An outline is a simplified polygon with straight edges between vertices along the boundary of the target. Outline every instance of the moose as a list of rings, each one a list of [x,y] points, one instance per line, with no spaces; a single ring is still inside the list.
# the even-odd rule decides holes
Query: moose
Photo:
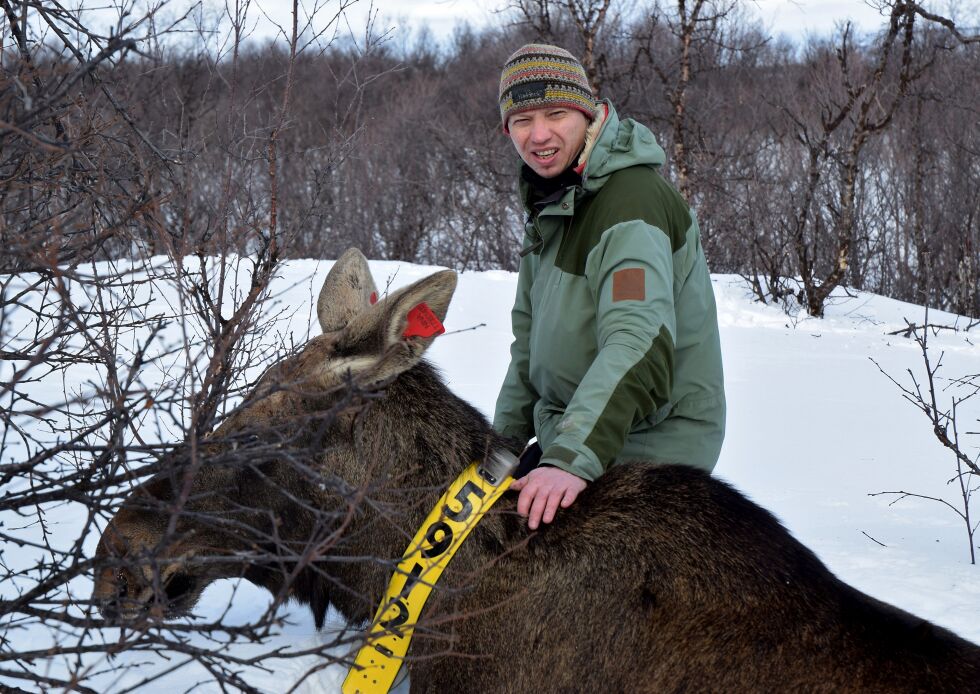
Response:
[[[407,658],[412,691],[556,692],[773,691],[836,692],[980,692],[980,646],[863,593],[839,580],[771,514],[725,483],[689,466],[636,463],[614,466],[551,523],[533,532],[516,512],[516,493],[507,492],[460,547],[427,604]],[[399,557],[446,485],[468,464],[515,445],[495,435],[483,414],[452,393],[423,355],[435,337],[405,336],[409,312],[423,302],[443,321],[456,285],[455,272],[440,271],[375,301],[377,291],[364,256],[353,248],[334,263],[316,305],[322,333],[267,371],[244,402],[202,443],[194,463],[179,459],[133,491],[108,524],[99,542],[93,599],[107,620],[166,619],[189,613],[208,584],[222,577],[239,577],[309,605],[319,628],[330,603],[355,624],[371,619]],[[256,563],[247,557],[274,536],[277,550],[308,558],[306,562]],[[229,450],[246,451],[261,451],[254,466],[221,465]]]

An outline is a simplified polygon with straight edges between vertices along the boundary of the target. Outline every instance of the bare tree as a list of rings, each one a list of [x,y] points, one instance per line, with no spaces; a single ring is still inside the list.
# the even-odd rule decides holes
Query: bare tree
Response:
[[[789,223],[789,233],[793,241],[796,266],[802,283],[799,299],[812,316],[822,316],[828,296],[845,280],[855,246],[857,191],[862,169],[862,156],[869,139],[885,131],[913,81],[923,73],[929,62],[928,56],[920,65],[913,62],[915,43],[914,14],[897,8],[891,16],[889,26],[877,47],[871,64],[864,64],[862,53],[854,48],[851,25],[845,25],[833,58],[818,48],[807,78],[808,86],[816,92],[819,106],[816,118],[787,106],[782,107],[794,137],[800,144],[807,160],[803,191],[795,203],[794,217]],[[831,174],[835,190],[821,208],[820,187]],[[894,77],[889,73],[896,45],[901,52]]]
[[[886,1],[878,3],[881,8],[890,8],[894,11],[913,13],[927,21],[935,23],[945,28],[958,41],[964,44],[980,43],[980,35],[975,24],[971,29],[964,33],[954,20],[942,14],[931,12],[920,3],[909,0],[903,0],[898,2],[890,2]]]
[[[237,406],[244,386],[292,346],[289,338],[269,335],[294,310],[277,305],[273,286],[303,214],[300,205],[287,205],[283,172],[298,155],[284,145],[290,133],[297,71],[314,41],[303,30],[297,4],[277,72],[246,83],[248,2],[228,7],[232,27],[227,54],[200,53],[168,64],[168,45],[155,31],[159,5],[149,15],[131,16],[120,6],[120,23],[109,38],[86,26],[81,16],[52,3],[4,3],[4,32],[16,50],[1,53],[4,80],[0,92],[0,189],[4,274],[0,276],[0,418],[4,423],[0,446],[0,535],[6,548],[0,570],[0,609],[5,637],[0,645],[0,682],[44,690],[104,691],[143,687],[188,666],[222,687],[254,692],[249,673],[271,668],[270,659],[310,658],[305,676],[343,658],[351,637],[348,632],[296,649],[275,640],[283,626],[287,589],[247,623],[228,618],[227,606],[212,606],[210,618],[166,625],[153,610],[127,629],[99,618],[84,593],[94,571],[124,571],[128,567],[92,561],[93,540],[123,498],[152,476],[172,474],[176,450],[196,475],[207,454],[208,432]],[[320,555],[279,544],[273,526],[265,537],[254,538],[253,564],[294,577]],[[244,439],[218,462],[257,475],[282,442],[256,447]],[[168,501],[172,537],[179,533],[189,491],[182,487]],[[318,526],[336,529],[339,519],[325,513]],[[254,121],[240,118],[247,107],[261,111]],[[252,643],[248,652],[227,648],[229,643]],[[204,521],[227,526],[228,516]],[[147,101],[164,107],[144,111]],[[172,28],[187,29],[184,17]],[[143,557],[159,569],[159,558]]]
[[[534,33],[534,40],[549,43],[554,43],[556,39],[556,26],[560,19],[554,15],[561,15],[559,0],[515,0],[508,8],[515,14],[517,24],[530,27]]]
[[[922,326],[906,321],[907,327],[902,333],[913,339],[920,349],[925,373],[922,383],[911,368],[907,370],[910,385],[903,384],[890,375],[876,362],[872,360],[881,372],[902,391],[902,397],[922,412],[929,420],[937,441],[951,453],[955,461],[955,474],[946,484],[956,482],[961,504],[957,506],[942,498],[913,492],[901,491],[880,492],[872,495],[896,495],[894,503],[910,497],[935,501],[951,509],[964,522],[971,563],[976,564],[975,539],[980,523],[971,513],[973,496],[980,488],[980,453],[972,458],[967,453],[967,442],[961,438],[963,421],[961,414],[963,406],[980,393],[980,374],[943,379],[938,375],[942,367],[943,353],[933,362],[929,349],[929,333],[943,329],[955,329],[951,326],[934,326],[929,323],[929,312],[926,308]],[[940,393],[948,393],[948,400],[943,400]]]
[[[602,96],[603,75],[607,66],[606,52],[613,45],[604,45],[599,38],[608,22],[613,0],[517,0],[508,6],[517,28],[529,28],[536,41],[559,44],[579,56],[595,96]]]
[[[597,51],[597,38],[603,27],[612,0],[566,0],[566,6],[573,22],[578,31],[583,47],[581,60],[594,94],[598,96],[602,93],[603,86],[600,71],[606,61],[605,51]]]
[[[696,116],[691,113],[689,91],[693,80],[697,79],[700,72],[714,67],[704,58],[717,53],[717,49],[727,47],[726,23],[736,14],[737,6],[733,1],[717,2],[713,0],[678,0],[668,13],[656,4],[651,11],[649,25],[644,32],[645,40],[639,51],[650,64],[661,86],[663,96],[670,110],[671,147],[673,168],[679,190],[686,198],[691,199],[692,189],[693,147],[692,137],[697,137]],[[652,45],[658,26],[664,26],[672,48],[669,53],[654,49]]]

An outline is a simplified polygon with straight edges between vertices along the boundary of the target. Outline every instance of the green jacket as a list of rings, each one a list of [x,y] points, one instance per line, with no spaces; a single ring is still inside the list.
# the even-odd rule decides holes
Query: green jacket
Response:
[[[494,428],[525,443],[535,434],[548,461],[589,481],[613,464],[634,459],[683,463],[710,470],[716,465],[724,434],[725,404],[719,335],[713,291],[694,213],[658,172],[666,157],[648,128],[630,119],[620,121],[610,104],[588,158],[580,183],[556,194],[545,207],[531,205],[529,186],[522,176],[521,195],[529,215],[512,319],[514,337],[509,368],[497,401]]]

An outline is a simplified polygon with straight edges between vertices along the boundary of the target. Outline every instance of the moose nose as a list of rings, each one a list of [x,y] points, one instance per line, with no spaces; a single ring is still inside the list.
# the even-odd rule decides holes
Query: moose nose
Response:
[[[93,599],[104,619],[109,620],[116,620],[121,616],[123,603],[129,598],[130,592],[128,577],[123,569],[107,569],[100,575],[96,581]]]
[[[118,620],[120,616],[119,601],[115,599],[103,599],[98,602],[98,608],[100,613],[104,620],[109,621],[114,621]]]

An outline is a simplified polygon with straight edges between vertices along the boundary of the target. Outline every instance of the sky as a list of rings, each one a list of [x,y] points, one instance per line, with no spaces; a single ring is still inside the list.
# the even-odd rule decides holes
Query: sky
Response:
[[[873,30],[883,22],[878,10],[861,0],[742,0],[748,10],[757,16],[777,35],[784,33],[790,37],[801,38],[808,32],[822,34],[831,32],[837,22],[851,19],[861,30]],[[455,23],[464,19],[478,25],[493,20],[495,12],[511,4],[506,0],[375,0],[374,7],[397,26],[401,26],[401,19],[416,23],[424,20],[437,34],[450,32]],[[366,4],[361,0],[358,12],[365,13]],[[285,7],[290,3],[280,0],[274,3]],[[635,1],[626,3],[641,7],[644,3]]]
[[[464,21],[476,26],[500,22],[500,14],[511,4],[510,0],[300,0],[301,14],[309,13],[314,7],[319,7],[314,25],[320,27],[335,16],[341,1],[347,5],[346,20],[340,24],[341,32],[353,31],[356,36],[363,35],[367,16],[375,18],[375,34],[390,31],[394,40],[425,25],[440,40],[450,36],[454,27]],[[838,25],[849,18],[860,32],[871,32],[881,27],[884,20],[870,0],[740,0],[747,12],[761,20],[774,36],[784,35],[796,40],[805,38],[808,34],[827,35]],[[292,2],[288,0],[253,0],[249,15],[255,18],[254,38],[270,38],[280,33],[279,27],[289,27]],[[112,22],[114,13],[103,8],[116,3],[111,0],[78,0],[80,5],[88,10],[104,25]],[[167,12],[176,14],[193,5],[194,0],[169,0]],[[647,2],[643,0],[622,0],[619,6],[640,11]],[[223,0],[203,0],[205,7],[213,10],[224,6]],[[138,8],[158,0],[135,0]],[[974,5],[978,0],[967,0],[967,4]]]

